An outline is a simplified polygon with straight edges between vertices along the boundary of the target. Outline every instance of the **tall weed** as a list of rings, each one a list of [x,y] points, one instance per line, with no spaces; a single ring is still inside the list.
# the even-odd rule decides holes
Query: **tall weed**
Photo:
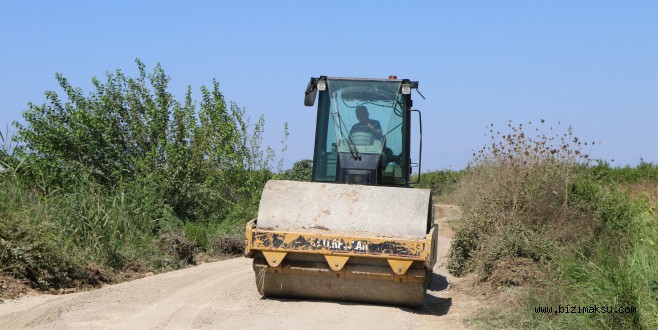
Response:
[[[475,271],[482,280],[497,286],[513,285],[527,288],[521,302],[527,307],[518,313],[504,312],[503,316],[491,318],[494,326],[515,326],[553,328],[656,328],[658,320],[656,291],[651,287],[658,278],[658,269],[655,265],[658,255],[655,239],[658,235],[655,208],[650,207],[644,199],[637,199],[593,174],[602,170],[589,167],[589,158],[586,151],[592,144],[583,142],[574,136],[570,127],[563,133],[551,128],[545,135],[544,128],[509,124],[506,134],[489,127],[492,143],[478,152],[461,180],[457,194],[464,209],[464,218],[457,226],[450,253],[449,270],[456,276]],[[560,305],[636,307],[637,314],[543,314],[534,312],[534,307]],[[520,273],[527,275],[520,279],[514,276]]]
[[[475,270],[484,280],[490,276],[498,260],[508,257],[528,258],[543,262],[547,260],[546,251],[553,249],[554,240],[543,235],[553,235],[562,240],[587,240],[591,236],[577,234],[593,226],[589,219],[577,219],[568,202],[571,186],[583,169],[589,156],[583,150],[591,143],[583,142],[574,136],[570,126],[564,133],[552,127],[546,132],[542,122],[534,128],[531,123],[518,125],[508,124],[508,132],[501,133],[492,126],[488,127],[491,143],[477,152],[462,177],[456,195],[464,210],[464,221],[457,227],[448,268],[457,275]],[[569,228],[581,228],[575,232]]]

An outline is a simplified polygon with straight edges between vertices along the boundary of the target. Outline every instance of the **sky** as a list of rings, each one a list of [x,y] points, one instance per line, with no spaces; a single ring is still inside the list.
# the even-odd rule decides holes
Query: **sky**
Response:
[[[280,150],[284,124],[288,122],[289,134],[283,168],[290,168],[295,161],[312,158],[315,124],[315,108],[304,107],[302,100],[309,77],[323,76],[385,78],[391,75],[419,81],[419,89],[426,99],[413,95],[415,107],[423,112],[423,170],[461,169],[488,140],[486,125],[492,125],[504,132],[509,119],[516,123],[546,121],[546,125],[564,130],[570,125],[581,140],[599,142],[587,151],[592,158],[612,161],[613,166],[637,165],[641,160],[658,163],[658,1],[216,1],[115,1],[99,3],[88,1],[5,1],[0,4],[0,130],[5,133],[13,121],[21,121],[28,102],[43,104],[45,90],[60,91],[54,73],[62,73],[73,85],[92,92],[91,77],[103,78],[106,72],[118,69],[133,75],[138,71],[133,60],[140,58],[150,70],[159,62],[171,78],[170,89],[181,100],[186,86],[191,85],[197,97],[199,88],[217,79],[226,98],[244,108],[252,118],[265,115],[264,143]],[[417,149],[417,133],[412,138]]]

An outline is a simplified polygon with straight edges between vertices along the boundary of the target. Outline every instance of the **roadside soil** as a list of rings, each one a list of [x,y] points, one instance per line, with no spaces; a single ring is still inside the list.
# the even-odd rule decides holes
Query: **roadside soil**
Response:
[[[448,274],[446,265],[452,234],[448,222],[461,216],[459,208],[453,205],[436,204],[439,238],[438,242],[439,256],[431,286],[426,297],[425,308],[418,310],[396,307],[337,302],[278,299],[264,299],[257,293],[250,259],[240,258],[202,264],[194,267],[147,277],[90,291],[63,295],[38,295],[0,302],[0,329],[27,328],[65,328],[69,329],[108,328],[158,328],[175,329],[198,328],[250,328],[267,329],[296,327],[329,329],[365,327],[369,328],[392,329],[409,328],[434,329],[441,328],[450,329],[469,328],[468,319],[481,309],[488,306],[487,300],[474,284],[476,280],[471,277],[455,278]]]

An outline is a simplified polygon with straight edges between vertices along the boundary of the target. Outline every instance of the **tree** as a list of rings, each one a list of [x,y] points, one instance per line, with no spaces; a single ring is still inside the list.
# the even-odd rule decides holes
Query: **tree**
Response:
[[[81,89],[73,87],[62,74],[57,74],[56,78],[64,93],[64,102],[55,91],[46,91],[47,104],[37,105],[30,103],[23,115],[26,124],[14,123],[17,128],[18,153],[27,163],[28,175],[35,181],[44,182],[45,189],[70,187],[82,173],[110,188],[120,182],[145,182],[154,185],[153,189],[162,195],[180,217],[191,219],[221,218],[236,203],[253,199],[259,192],[269,175],[269,163],[273,155],[269,151],[264,154],[260,147],[264,123],[262,116],[252,125],[244,110],[235,104],[226,102],[215,79],[210,87],[201,86],[201,99],[198,103],[192,99],[192,89],[188,86],[183,102],[177,101],[168,90],[169,78],[159,64],[148,75],[145,66],[140,60],[135,60],[140,74],[136,77],[129,77],[119,70],[106,74],[105,83],[93,78],[94,91],[85,96]]]
[[[283,179],[288,180],[301,181],[305,181],[310,182],[312,178],[312,160],[304,159],[294,163],[292,169],[286,170],[283,174]]]

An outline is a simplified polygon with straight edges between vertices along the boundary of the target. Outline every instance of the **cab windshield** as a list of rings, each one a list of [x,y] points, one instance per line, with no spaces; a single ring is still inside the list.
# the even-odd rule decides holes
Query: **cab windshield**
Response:
[[[346,80],[329,78],[327,82],[329,95],[330,115],[329,121],[333,124],[333,134],[336,151],[340,153],[355,153],[380,154],[384,151],[397,154],[402,152],[402,131],[404,100],[400,92],[401,81]]]
[[[402,82],[398,80],[327,78],[327,88],[319,93],[319,99],[314,160],[314,182],[336,182],[341,165],[338,161],[341,155],[348,155],[353,159],[360,159],[367,155],[381,155],[378,166],[381,171],[381,184],[405,184],[406,176],[402,169],[407,168],[407,158],[405,148],[407,141],[406,123],[408,95],[402,95],[400,90]]]

